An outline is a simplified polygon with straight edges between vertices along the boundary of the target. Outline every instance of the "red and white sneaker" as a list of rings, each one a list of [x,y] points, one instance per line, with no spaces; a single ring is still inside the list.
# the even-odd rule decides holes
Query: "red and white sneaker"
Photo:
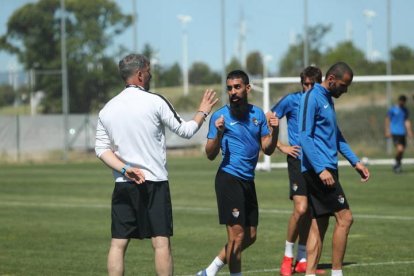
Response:
[[[281,264],[280,271],[280,275],[283,276],[291,276],[293,272],[292,266],[293,264],[293,256],[292,258],[285,256],[284,257]]]
[[[308,262],[296,262],[294,269],[294,273],[306,273],[307,263]],[[325,274],[325,270],[321,269],[317,269],[316,272],[317,275],[320,275]]]
[[[296,262],[294,269],[294,272],[297,273],[306,273],[307,262]]]

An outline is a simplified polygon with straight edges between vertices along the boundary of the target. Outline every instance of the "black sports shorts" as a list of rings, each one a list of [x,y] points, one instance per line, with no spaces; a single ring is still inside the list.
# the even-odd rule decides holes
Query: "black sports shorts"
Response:
[[[301,172],[301,163],[300,159],[295,158],[289,155],[287,157],[288,170],[289,180],[289,196],[292,201],[293,197],[293,196],[297,195],[302,196],[307,196],[307,189],[306,182],[302,173]]]
[[[112,206],[111,210],[112,224],[111,226],[112,238],[123,239],[127,239],[131,238],[140,239],[162,236],[169,237],[173,235],[173,225],[171,200],[168,181],[152,182],[154,181],[146,181],[142,184],[136,184],[133,182],[116,182],[112,197]]]
[[[392,135],[393,144],[396,146],[397,145],[403,145],[405,148],[406,144],[406,136],[404,135]]]
[[[338,170],[328,169],[331,174],[332,174],[335,181],[334,185],[330,186],[323,184],[319,177],[313,170],[304,172],[303,174],[307,184],[309,204],[311,212],[314,218],[329,215],[333,215],[334,213],[344,209],[349,209],[349,206],[346,197],[338,179]]]
[[[258,225],[258,205],[254,180],[245,180],[223,171],[219,170],[217,173],[215,181],[215,187],[218,207],[219,219],[219,224],[232,225],[238,224],[245,227]]]

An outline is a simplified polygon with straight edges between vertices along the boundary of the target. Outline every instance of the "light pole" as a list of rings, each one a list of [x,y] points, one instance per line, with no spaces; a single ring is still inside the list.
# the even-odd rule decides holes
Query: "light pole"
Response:
[[[182,26],[182,38],[183,58],[183,82],[184,96],[186,96],[189,94],[189,90],[188,69],[188,36],[186,26],[192,19],[192,17],[188,15],[178,15],[177,17],[180,22],[181,22]]]
[[[68,158],[69,143],[68,138],[69,121],[68,119],[69,111],[69,97],[68,84],[67,65],[66,42],[66,20],[65,22],[66,17],[65,4],[64,0],[60,0],[61,14],[60,28],[61,34],[61,62],[62,84],[62,103],[63,121],[64,151],[63,158],[66,162]]]
[[[133,14],[132,12],[133,20],[133,50],[136,54],[138,52],[138,48],[137,31],[137,21],[138,19],[136,7],[136,0],[132,0],[132,4]]]
[[[372,60],[373,45],[372,30],[372,18],[376,16],[376,12],[375,11],[366,9],[366,10],[363,11],[363,13],[366,19],[367,26],[366,43],[367,43],[366,48],[367,46],[366,53],[366,57],[367,61],[371,62]]]
[[[221,86],[222,94],[221,96],[222,104],[226,103],[227,90],[225,89],[226,85],[226,45],[225,24],[225,0],[221,0],[221,60],[222,64],[221,77]]]
[[[303,57],[304,67],[307,67],[309,64],[309,55],[308,36],[308,4],[307,0],[304,0],[304,24],[303,47]]]
[[[271,61],[274,58],[270,55],[264,55],[263,60],[263,78],[269,77],[268,76],[268,68],[267,63]]]

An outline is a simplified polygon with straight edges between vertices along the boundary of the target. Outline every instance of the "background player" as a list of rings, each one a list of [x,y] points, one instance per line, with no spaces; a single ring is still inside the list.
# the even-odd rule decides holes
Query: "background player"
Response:
[[[412,140],[413,135],[411,127],[411,122],[409,118],[409,112],[405,106],[407,99],[405,95],[401,95],[398,99],[398,103],[390,108],[387,113],[385,120],[385,136],[388,138],[392,138],[394,145],[396,149],[395,164],[393,168],[395,173],[400,173],[402,170],[401,163],[404,153],[406,146],[406,135]]]

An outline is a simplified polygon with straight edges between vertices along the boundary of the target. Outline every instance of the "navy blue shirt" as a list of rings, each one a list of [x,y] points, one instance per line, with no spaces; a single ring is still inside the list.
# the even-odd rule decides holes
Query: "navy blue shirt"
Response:
[[[317,174],[328,168],[337,169],[338,163],[338,151],[354,166],[359,160],[345,140],[341,132],[338,127],[336,119],[336,114],[333,101],[329,91],[319,84],[315,84],[314,88],[304,94],[301,99],[299,118],[299,141],[302,148],[302,172],[310,170],[314,170]]]
[[[247,180],[253,180],[255,167],[256,167],[261,147],[261,137],[269,135],[269,130],[265,114],[259,107],[249,104],[249,112],[246,119],[240,120],[232,116],[228,105],[222,107],[212,114],[209,124],[209,131],[207,137],[209,139],[215,139],[217,135],[217,129],[214,122],[223,115],[224,116],[225,128],[221,142],[222,161],[219,169],[238,177]]]
[[[298,117],[300,102],[303,92],[299,91],[300,92],[291,93],[282,98],[271,110],[272,112],[276,112],[278,118],[280,119],[286,116],[288,129],[288,138],[290,146],[298,145],[299,141],[298,136]]]
[[[387,116],[389,117],[390,121],[390,133],[393,135],[406,135],[406,132],[405,121],[408,120],[409,114],[408,110],[404,107],[400,107],[399,105],[395,105],[388,110]]]

